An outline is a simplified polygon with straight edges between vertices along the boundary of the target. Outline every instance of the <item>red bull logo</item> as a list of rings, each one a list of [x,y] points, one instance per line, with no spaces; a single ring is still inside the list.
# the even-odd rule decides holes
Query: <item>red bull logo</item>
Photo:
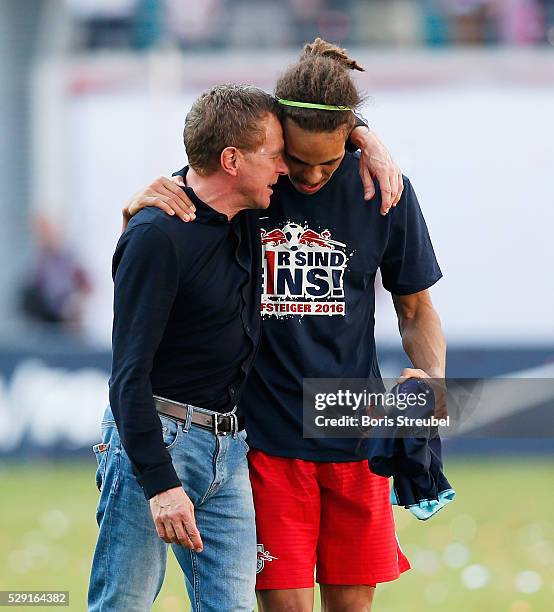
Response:
[[[260,573],[264,568],[266,562],[270,562],[279,559],[269,553],[271,552],[265,550],[264,544],[257,544],[257,566],[256,573]]]
[[[262,238],[261,236],[262,245],[278,246],[279,245],[288,242],[283,231],[279,229],[275,229],[267,233],[262,229]]]
[[[345,315],[343,278],[347,260],[344,243],[331,239],[331,232],[326,229],[320,232],[294,223],[286,223],[282,229],[262,230],[263,262],[263,276],[262,315]]]

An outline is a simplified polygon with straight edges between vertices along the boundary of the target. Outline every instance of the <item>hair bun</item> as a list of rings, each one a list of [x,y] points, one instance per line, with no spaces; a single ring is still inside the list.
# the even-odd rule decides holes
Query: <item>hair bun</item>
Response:
[[[304,56],[318,56],[327,57],[338,62],[348,69],[363,71],[366,70],[347,55],[346,50],[330,43],[318,37],[311,43],[306,44],[304,47]]]

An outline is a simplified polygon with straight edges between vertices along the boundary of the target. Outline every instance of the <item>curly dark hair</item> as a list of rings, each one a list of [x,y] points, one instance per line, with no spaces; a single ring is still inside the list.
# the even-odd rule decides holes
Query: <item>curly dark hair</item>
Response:
[[[320,38],[316,38],[313,43],[306,44],[303,53],[297,63],[289,67],[279,78],[275,90],[276,98],[305,102],[348,107],[355,110],[364,99],[354,82],[348,70],[365,71],[357,62],[349,57],[345,50]],[[282,113],[284,117],[292,120],[302,128],[308,131],[333,132],[343,125],[351,129],[356,121],[353,113],[348,111],[334,111],[283,106]]]

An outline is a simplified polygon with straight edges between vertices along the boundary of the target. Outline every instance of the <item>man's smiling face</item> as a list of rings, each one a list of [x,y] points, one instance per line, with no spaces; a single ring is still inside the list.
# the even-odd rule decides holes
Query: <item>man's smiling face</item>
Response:
[[[289,168],[289,177],[294,187],[301,193],[311,195],[320,190],[329,180],[342,161],[345,153],[345,144],[348,136],[347,126],[343,126],[333,132],[313,132],[302,129],[293,120],[285,119],[283,126],[285,138],[286,161]]]

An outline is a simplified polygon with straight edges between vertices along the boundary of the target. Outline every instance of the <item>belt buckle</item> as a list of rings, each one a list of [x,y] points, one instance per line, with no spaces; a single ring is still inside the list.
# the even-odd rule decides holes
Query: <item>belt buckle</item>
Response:
[[[214,435],[226,436],[230,434],[234,437],[236,437],[238,430],[238,418],[234,410],[233,412],[226,414],[213,414],[213,423]],[[219,430],[219,417],[229,417],[231,424],[229,432]]]
[[[220,415],[218,413],[214,413],[213,416],[213,426],[214,434],[215,436],[222,435],[226,435],[226,432],[220,432],[219,429],[219,422],[218,420]]]
[[[231,421],[231,431],[233,438],[237,438],[236,437],[238,433],[238,418],[235,412],[234,412],[230,415]]]

